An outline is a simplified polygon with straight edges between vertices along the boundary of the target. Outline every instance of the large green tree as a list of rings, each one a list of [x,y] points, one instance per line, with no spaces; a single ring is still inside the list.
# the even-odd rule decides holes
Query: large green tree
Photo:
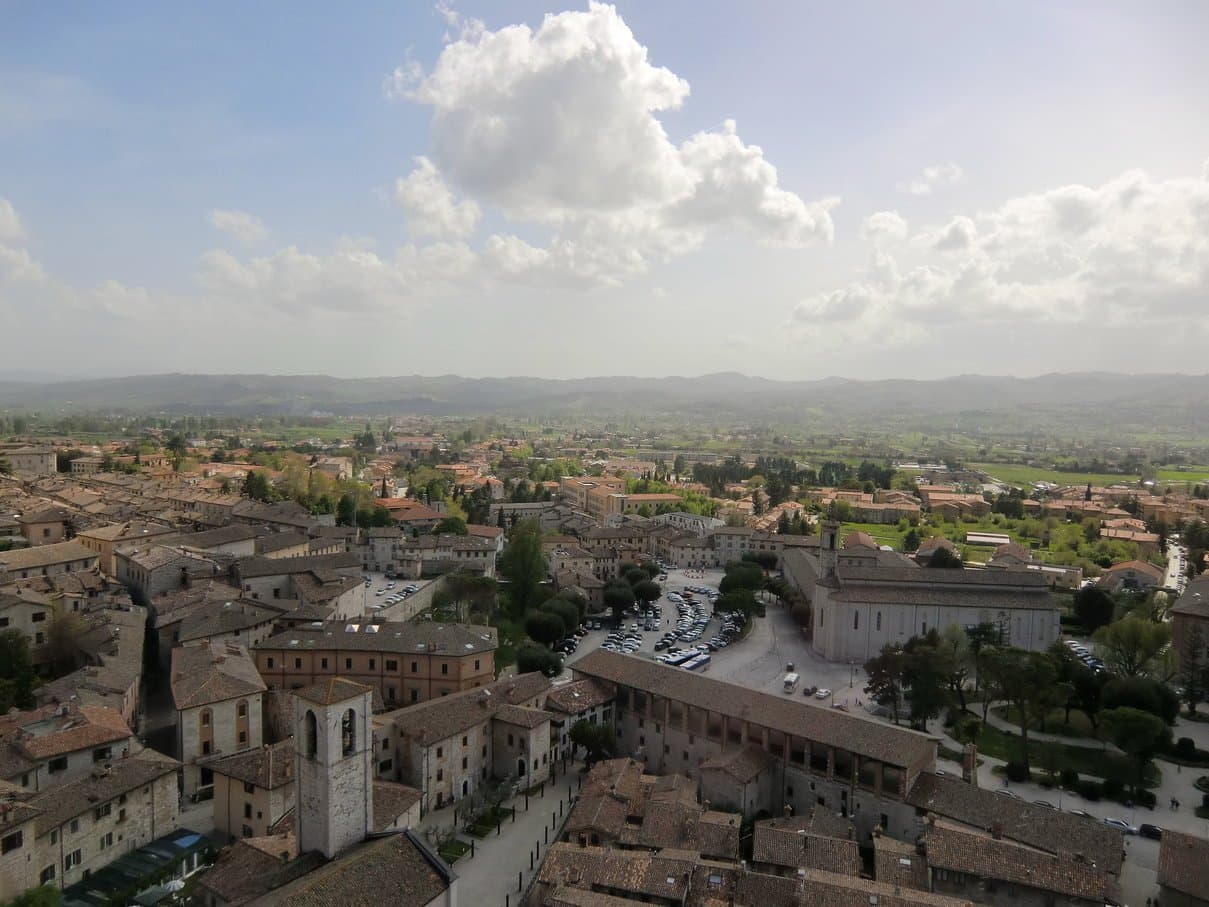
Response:
[[[500,569],[509,581],[509,597],[513,614],[520,614],[536,603],[539,587],[546,578],[548,563],[543,550],[540,530],[535,520],[524,520],[517,523],[509,535],[507,544],[500,558]]]
[[[537,642],[548,646],[565,636],[566,628],[562,619],[558,614],[548,611],[531,611],[525,616],[524,627],[525,631],[529,637]]]
[[[994,676],[994,683],[999,694],[1012,706],[1019,723],[1021,734],[1021,761],[1027,773],[1029,767],[1029,731],[1044,719],[1051,710],[1061,706],[1070,695],[1069,686],[1059,681],[1053,660],[1047,654],[1011,648],[995,649],[988,659],[988,667]]]
[[[1127,707],[1104,710],[1101,716],[1104,729],[1109,739],[1134,761],[1136,771],[1132,781],[1135,793],[1144,785],[1145,769],[1148,762],[1161,743],[1166,729],[1162,719],[1139,709]]]
[[[1116,604],[1112,597],[1105,591],[1097,586],[1091,585],[1080,589],[1073,595],[1073,609],[1076,616],[1089,633],[1093,633],[1100,628],[1111,623],[1115,612]]]
[[[613,580],[603,590],[603,603],[612,613],[614,620],[620,621],[625,611],[634,605],[636,601],[633,589],[625,580]]]
[[[561,671],[562,661],[558,654],[543,646],[530,643],[526,643],[518,647],[516,654],[517,673],[539,672],[549,676],[555,676]]]
[[[869,679],[864,690],[875,702],[891,710],[894,723],[898,724],[899,714],[903,700],[904,674],[907,657],[904,653],[902,646],[895,644],[885,644],[879,654],[865,663],[864,669]]]
[[[1162,656],[1171,641],[1171,630],[1168,624],[1154,622],[1146,618],[1130,615],[1097,631],[1093,638],[1106,664],[1117,673],[1129,676],[1145,675],[1161,669]]]
[[[613,728],[603,724],[597,724],[581,718],[573,724],[568,735],[571,742],[576,748],[583,747],[586,753],[586,761],[589,766],[599,760],[613,756],[616,751],[616,736]]]
[[[25,709],[31,708],[34,704],[32,692],[36,680],[30,650],[28,637],[17,628],[0,631],[0,715],[12,708]]]
[[[451,534],[463,536],[469,535],[466,522],[462,518],[455,516],[449,516],[444,518],[433,527],[432,534]]]

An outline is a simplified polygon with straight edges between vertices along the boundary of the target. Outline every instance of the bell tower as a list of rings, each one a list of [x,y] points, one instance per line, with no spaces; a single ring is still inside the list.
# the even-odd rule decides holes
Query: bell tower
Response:
[[[295,759],[296,815],[299,852],[319,851],[329,859],[365,839],[373,827],[371,687],[335,676],[295,693]]]
[[[830,520],[823,523],[821,532],[820,549],[820,580],[835,580],[837,571],[840,524]]]

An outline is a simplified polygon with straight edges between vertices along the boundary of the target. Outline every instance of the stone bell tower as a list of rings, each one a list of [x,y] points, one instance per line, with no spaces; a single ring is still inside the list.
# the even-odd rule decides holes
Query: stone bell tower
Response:
[[[295,693],[295,768],[297,833],[300,853],[319,851],[329,859],[364,840],[373,828],[371,687],[335,676]]]

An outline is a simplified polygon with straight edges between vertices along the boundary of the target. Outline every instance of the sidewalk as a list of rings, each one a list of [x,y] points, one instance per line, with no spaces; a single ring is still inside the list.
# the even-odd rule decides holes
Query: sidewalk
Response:
[[[453,868],[459,879],[459,900],[474,907],[517,907],[521,893],[529,884],[549,846],[557,840],[580,786],[582,762],[572,762],[564,774],[560,767],[558,778],[545,782],[543,794],[527,797],[521,794],[504,802],[503,806],[516,808],[514,820],[502,823],[498,836],[494,832],[480,839],[459,830],[458,839],[474,845],[474,857],[468,854],[457,861]],[[433,827],[450,827],[454,820],[453,810],[447,808],[431,812],[419,823],[418,830],[422,833]],[[459,825],[464,825],[464,818],[459,815]]]

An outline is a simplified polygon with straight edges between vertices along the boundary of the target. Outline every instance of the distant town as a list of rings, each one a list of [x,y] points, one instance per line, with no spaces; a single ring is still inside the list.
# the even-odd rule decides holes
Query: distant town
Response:
[[[682,432],[461,417],[57,417],[0,410],[0,903],[288,905],[401,903],[421,907],[622,907],[635,902],[673,907],[1055,905],[1209,905],[1209,521],[1208,452],[1176,441],[1127,445],[929,437],[811,437],[736,428],[687,442]]]

